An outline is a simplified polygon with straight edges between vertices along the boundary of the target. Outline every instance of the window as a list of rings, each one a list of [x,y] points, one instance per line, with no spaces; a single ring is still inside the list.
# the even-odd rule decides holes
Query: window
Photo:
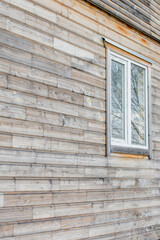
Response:
[[[146,67],[127,59],[112,53],[111,56],[111,92],[111,141],[112,145],[116,145],[134,147],[139,147],[148,148],[148,141],[147,134],[148,130],[147,123],[147,71]]]
[[[148,93],[149,85],[149,68],[145,61],[138,61],[137,58],[134,58],[117,54],[116,52],[109,50],[108,53],[108,61],[107,66],[108,72],[107,77],[107,81],[109,85],[107,89],[107,93],[108,107],[109,111],[107,111],[109,121],[109,125],[107,122],[107,130],[111,133],[106,135],[109,136],[110,145],[109,147],[111,152],[116,152],[133,154],[137,154],[150,155],[149,136],[149,103],[149,91]]]

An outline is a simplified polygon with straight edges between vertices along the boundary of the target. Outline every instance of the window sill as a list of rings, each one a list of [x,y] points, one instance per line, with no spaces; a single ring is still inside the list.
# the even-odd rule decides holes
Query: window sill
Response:
[[[150,159],[150,153],[149,149],[137,148],[126,147],[116,146],[111,146],[111,152],[114,153],[119,153],[124,154],[122,153],[129,155],[127,154],[132,155],[132,154],[135,155],[142,155],[149,156]]]

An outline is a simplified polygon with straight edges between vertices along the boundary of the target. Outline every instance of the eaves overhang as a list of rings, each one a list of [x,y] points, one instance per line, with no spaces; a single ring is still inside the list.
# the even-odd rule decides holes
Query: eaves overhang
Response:
[[[94,5],[105,12],[113,16],[123,22],[129,26],[134,28],[135,29],[151,38],[160,43],[160,30],[158,36],[152,32],[152,26],[149,27],[151,28],[144,29],[146,28],[142,26],[142,24],[137,23],[134,19],[134,14],[133,17],[130,13],[130,18],[124,16],[124,15],[121,11],[121,7],[119,7],[119,11],[114,7],[115,1],[113,2],[109,0],[85,0],[88,2]],[[149,23],[148,24],[149,26]]]

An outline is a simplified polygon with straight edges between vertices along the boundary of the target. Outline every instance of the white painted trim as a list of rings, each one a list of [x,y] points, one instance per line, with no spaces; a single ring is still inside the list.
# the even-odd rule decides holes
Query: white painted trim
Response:
[[[149,158],[152,159],[152,126],[151,128],[152,124],[152,104],[151,89],[151,69],[152,68],[148,67],[148,137],[149,143],[148,141],[149,149]]]
[[[127,135],[125,135],[125,140],[121,139],[117,139],[111,138],[111,144],[111,145],[116,146],[117,146],[136,149],[142,149],[147,150],[148,148],[148,131],[149,127],[148,120],[148,90],[147,92],[148,86],[148,76],[147,72],[148,68],[147,66],[130,59],[122,56],[110,50],[109,51],[109,56],[107,56],[107,58],[109,62],[109,64],[107,68],[108,74],[108,84],[110,84],[110,88],[109,86],[110,92],[109,91],[110,99],[110,107],[109,105],[110,111],[110,117],[111,115],[111,66],[111,60],[114,60],[121,63],[125,65],[125,95],[125,120],[125,124],[127,131]],[[145,86],[144,85],[145,91],[145,137],[146,139],[145,146],[131,144],[131,65],[132,63],[143,68],[145,71],[145,78],[144,82]],[[111,129],[111,124],[110,127]],[[111,133],[110,136],[111,137]]]
[[[128,87],[128,97],[127,95],[128,99],[128,117],[127,115],[128,123],[128,144],[131,145],[132,145],[131,142],[131,62],[129,59],[128,64],[128,77],[130,80],[129,82],[127,79]]]
[[[125,106],[123,117],[124,121],[123,123],[125,127],[126,125],[127,127],[127,115],[126,117],[127,111],[126,101],[127,97],[126,95],[127,91],[127,77],[126,73],[127,67],[127,62],[126,60],[121,58],[117,55],[116,56],[111,53],[110,56],[110,72],[109,76],[110,80],[110,92],[111,94],[112,89],[111,88],[111,62],[112,60],[116,62],[121,63],[123,66],[124,64],[124,79],[122,79],[123,83],[122,84],[123,89],[122,90],[124,93],[124,100],[123,98],[124,108]],[[124,133],[125,134],[124,139],[118,139],[118,140],[114,138],[112,138],[112,126],[111,129],[111,137],[112,141],[117,142],[121,142],[121,144],[127,144],[127,132],[125,128],[124,126]],[[110,99],[110,108],[111,110],[112,103],[112,94],[109,95],[111,96]],[[111,115],[111,111],[110,112],[110,117]]]

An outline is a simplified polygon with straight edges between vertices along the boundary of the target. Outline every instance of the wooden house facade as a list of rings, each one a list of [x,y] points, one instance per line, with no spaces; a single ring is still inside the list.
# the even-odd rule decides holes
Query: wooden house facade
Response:
[[[139,240],[160,240],[160,4],[158,0],[88,0],[0,0],[0,7],[0,239],[7,240]],[[136,99],[125,97],[133,94],[132,80],[136,74],[136,81],[142,81],[137,86],[138,95],[142,102],[133,112],[132,103]],[[132,125],[131,117],[137,122],[138,128]],[[121,104],[114,104],[114,117],[112,104],[114,100]],[[119,140],[112,142],[112,135]],[[142,114],[136,113],[141,106]],[[115,114],[118,124],[114,125]],[[125,105],[125,111],[119,109]],[[126,100],[122,102],[122,94]],[[111,82],[116,75],[116,81]],[[113,131],[114,126],[119,130]],[[121,91],[116,90],[121,87]]]

